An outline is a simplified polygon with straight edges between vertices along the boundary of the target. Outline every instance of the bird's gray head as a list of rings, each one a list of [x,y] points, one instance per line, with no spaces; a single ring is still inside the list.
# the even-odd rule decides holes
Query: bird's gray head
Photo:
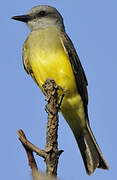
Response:
[[[64,30],[64,28],[63,19],[59,12],[56,9],[56,8],[50,6],[44,5],[42,6],[37,6],[32,8],[26,15],[16,16],[12,17],[12,19],[24,22],[27,24],[31,31],[38,29],[47,28],[45,27],[53,26],[57,26],[57,28],[60,28],[63,32]]]

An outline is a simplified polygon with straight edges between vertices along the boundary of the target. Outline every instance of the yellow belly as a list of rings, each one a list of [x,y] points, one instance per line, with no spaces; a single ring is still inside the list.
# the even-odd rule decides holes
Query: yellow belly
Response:
[[[52,50],[48,53],[43,52],[35,53],[35,57],[32,56],[32,59],[30,60],[30,64],[32,68],[34,75],[38,84],[39,84],[40,88],[42,88],[42,86],[47,78],[51,78],[55,80],[56,84],[60,86],[65,90],[69,90],[72,91],[70,94],[76,93],[74,91],[77,91],[75,80],[71,66],[68,58],[64,52],[63,49],[59,49],[55,52],[52,52]],[[42,57],[41,55],[42,53]]]
[[[62,45],[58,35],[55,31],[52,33],[51,31],[52,38],[48,38],[48,30],[41,30],[43,31],[32,32],[29,36],[25,43],[25,45],[27,48],[27,56],[35,78],[40,88],[43,90],[42,86],[47,78],[50,78],[55,80],[56,84],[60,86],[64,91],[65,89],[66,93],[64,99],[62,103],[61,111],[63,115],[68,122],[72,129],[78,126],[77,124],[84,126],[85,121],[84,120],[84,110],[82,101],[77,89],[76,83],[72,68],[68,57]],[[75,120],[79,118],[78,122]]]

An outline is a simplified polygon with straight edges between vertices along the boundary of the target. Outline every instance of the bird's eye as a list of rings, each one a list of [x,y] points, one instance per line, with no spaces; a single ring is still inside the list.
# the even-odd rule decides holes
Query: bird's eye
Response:
[[[46,12],[44,11],[40,11],[38,15],[41,16],[45,16],[46,14]]]

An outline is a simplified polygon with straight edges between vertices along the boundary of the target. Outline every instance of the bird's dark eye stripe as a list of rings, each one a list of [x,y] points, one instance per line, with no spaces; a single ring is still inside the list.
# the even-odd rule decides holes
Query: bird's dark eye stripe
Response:
[[[40,16],[42,16],[46,15],[46,12],[45,11],[41,11],[37,14]]]

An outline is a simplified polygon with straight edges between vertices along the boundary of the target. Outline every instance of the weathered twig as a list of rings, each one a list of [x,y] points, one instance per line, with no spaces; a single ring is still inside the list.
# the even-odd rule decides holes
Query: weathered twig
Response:
[[[28,149],[33,152],[34,152],[41,157],[46,158],[46,154],[47,155],[45,151],[40,149],[31,143],[26,137],[23,131],[21,130],[19,130],[18,133],[19,139],[23,145],[26,151],[26,149]]]
[[[58,161],[60,154],[64,151],[58,151],[58,140],[57,142],[58,134],[58,113],[59,107],[57,102],[58,96],[57,90],[60,88],[55,84],[55,81],[51,79],[47,79],[43,87],[46,93],[46,102],[47,100],[46,110],[48,113],[47,131],[46,142],[46,149],[45,149],[48,155],[47,154],[46,161],[46,170],[47,174],[56,176],[57,175],[57,171]]]
[[[57,171],[58,161],[59,157],[63,151],[61,150],[60,152],[58,149],[58,140],[57,142],[58,134],[58,111],[62,102],[64,95],[61,98],[60,104],[58,106],[58,97],[57,90],[61,88],[55,84],[54,80],[50,79],[47,79],[43,86],[44,91],[45,89],[46,95],[46,102],[47,100],[46,110],[48,113],[47,131],[46,140],[46,145],[45,150],[42,150],[37,147],[34,145],[29,141],[27,139],[23,131],[21,130],[18,131],[19,140],[20,140],[23,145],[24,149],[25,148],[28,158],[29,164],[33,172],[34,168],[36,171],[34,172],[37,172],[37,167],[36,162],[34,158],[33,153],[34,152],[41,157],[43,157],[46,163],[46,173],[49,175],[57,177]]]

